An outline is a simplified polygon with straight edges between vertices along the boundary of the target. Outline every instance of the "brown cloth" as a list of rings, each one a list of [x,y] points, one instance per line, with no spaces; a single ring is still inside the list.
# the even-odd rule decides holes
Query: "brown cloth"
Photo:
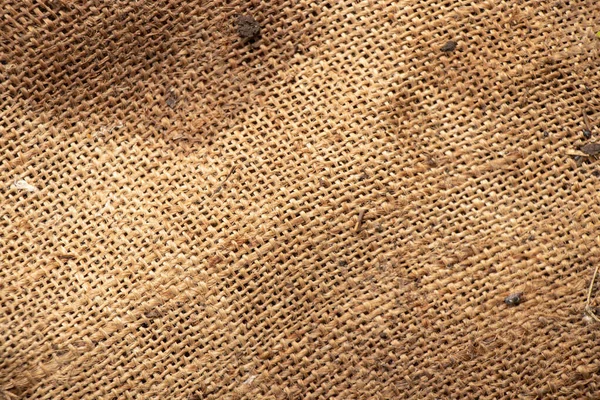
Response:
[[[600,141],[600,6],[598,0],[368,1],[47,0],[0,0],[0,399],[570,399],[600,399],[600,278],[590,285],[600,258],[600,159],[580,148]]]

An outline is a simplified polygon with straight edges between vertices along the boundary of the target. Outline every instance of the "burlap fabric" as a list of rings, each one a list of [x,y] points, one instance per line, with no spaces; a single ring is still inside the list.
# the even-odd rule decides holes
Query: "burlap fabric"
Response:
[[[590,285],[599,260],[600,160],[579,151],[582,145],[600,140],[600,1],[562,1],[307,1],[230,1],[0,0],[0,239],[0,399],[36,399],[457,399],[600,398],[599,284]],[[252,15],[261,26],[260,37],[241,38],[235,23],[239,15]],[[523,292],[520,304],[505,305],[505,296]]]

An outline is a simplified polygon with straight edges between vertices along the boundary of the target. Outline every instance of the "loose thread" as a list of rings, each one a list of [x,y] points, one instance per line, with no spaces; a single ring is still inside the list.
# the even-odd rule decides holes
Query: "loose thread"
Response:
[[[363,218],[365,214],[366,211],[363,209],[359,211],[358,219],[356,224],[355,227],[355,232],[359,232],[359,231],[362,226]]]
[[[231,175],[232,175],[235,170],[237,166],[235,165],[233,165],[229,172],[223,181],[216,189],[211,197],[216,195],[217,194],[222,190],[223,186],[227,181]]]
[[[586,305],[584,310],[587,315],[588,315],[597,322],[600,322],[600,318],[597,317],[595,313],[591,306],[591,297],[593,290],[595,280],[600,266],[596,266],[590,285],[587,296]]]

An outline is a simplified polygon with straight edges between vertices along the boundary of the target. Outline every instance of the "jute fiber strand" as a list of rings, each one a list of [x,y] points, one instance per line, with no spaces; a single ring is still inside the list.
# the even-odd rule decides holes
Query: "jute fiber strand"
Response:
[[[359,1],[0,0],[0,399],[600,399],[600,276],[592,280],[600,259],[600,163],[592,144],[600,142],[600,7],[598,0]]]

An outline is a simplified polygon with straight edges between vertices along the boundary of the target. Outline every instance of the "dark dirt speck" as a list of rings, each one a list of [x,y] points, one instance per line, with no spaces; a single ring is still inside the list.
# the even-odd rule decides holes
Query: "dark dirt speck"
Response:
[[[586,129],[584,129],[583,132],[583,137],[586,139],[590,139],[592,135],[590,130]]]
[[[589,143],[583,146],[582,146],[580,150],[586,154],[589,155],[596,155],[600,153],[600,143]]]
[[[261,28],[259,23],[251,16],[247,15],[240,15],[237,19],[237,29],[238,33],[242,38],[247,39],[254,39],[259,37]]]
[[[176,107],[178,100],[177,96],[175,93],[171,92],[167,95],[166,102],[167,106],[173,109]]]
[[[523,292],[518,292],[520,293],[515,293],[508,296],[504,299],[504,303],[508,305],[509,306],[516,306],[520,304],[522,300]]]
[[[457,46],[457,42],[453,41],[449,41],[441,47],[441,51],[444,52],[451,52],[455,50]]]

